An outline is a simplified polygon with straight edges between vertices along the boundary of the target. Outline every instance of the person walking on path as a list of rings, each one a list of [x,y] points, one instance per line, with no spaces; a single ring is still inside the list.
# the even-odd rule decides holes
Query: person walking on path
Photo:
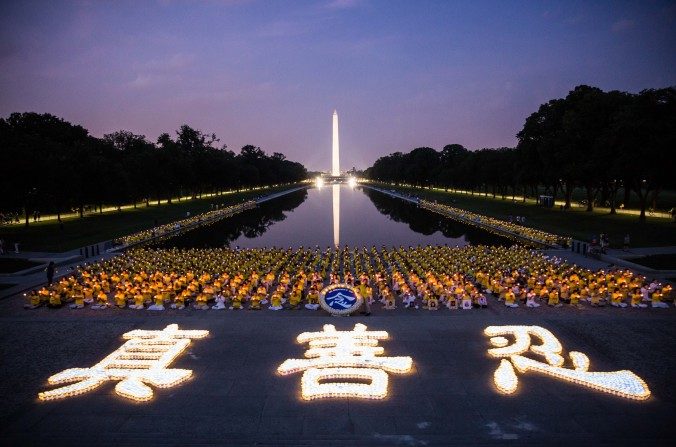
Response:
[[[53,261],[50,261],[48,265],[46,270],[47,274],[47,281],[49,287],[53,282],[53,280],[55,272],[55,265]]]

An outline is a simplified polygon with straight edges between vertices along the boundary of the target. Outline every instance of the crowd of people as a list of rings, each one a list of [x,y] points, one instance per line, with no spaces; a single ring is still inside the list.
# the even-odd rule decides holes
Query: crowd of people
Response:
[[[136,244],[150,240],[160,236],[164,236],[179,230],[188,228],[199,223],[208,222],[218,219],[226,218],[245,210],[250,209],[256,206],[256,202],[253,199],[239,204],[228,206],[216,206],[210,211],[193,216],[187,215],[185,219],[158,226],[116,239],[113,244],[127,246]]]
[[[104,309],[111,307],[154,310],[194,308],[199,309],[268,309],[319,309],[319,293],[327,284],[346,283],[355,287],[368,302],[387,310],[403,307],[411,309],[471,309],[488,307],[490,299],[511,307],[537,307],[544,304],[555,307],[566,305],[578,308],[586,306],[643,307],[667,307],[672,293],[671,286],[649,281],[629,270],[593,271],[569,264],[524,247],[450,246],[420,246],[404,248],[321,248],[186,249],[160,249],[136,248],[112,259],[81,267],[74,273],[49,286],[27,293],[27,309],[41,306]]]
[[[570,240],[557,235],[524,226],[525,222],[525,217],[517,219],[517,223],[513,222],[510,215],[510,221],[501,220],[447,205],[420,199],[419,204],[421,207],[438,213],[456,220],[486,229],[496,231],[502,235],[512,235],[522,242],[526,241],[530,241],[540,245],[551,246],[569,246]]]

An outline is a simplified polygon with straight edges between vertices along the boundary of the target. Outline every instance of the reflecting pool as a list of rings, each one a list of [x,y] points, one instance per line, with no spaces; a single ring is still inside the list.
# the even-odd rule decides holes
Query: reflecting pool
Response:
[[[337,245],[354,247],[358,246],[443,245],[462,246],[470,244],[511,245],[509,240],[477,228],[459,223],[418,207],[414,204],[359,186],[353,188],[346,185],[332,185],[320,188],[308,188],[262,203],[256,208],[224,220],[203,226],[159,243],[163,247],[283,247],[316,246],[325,247]]]

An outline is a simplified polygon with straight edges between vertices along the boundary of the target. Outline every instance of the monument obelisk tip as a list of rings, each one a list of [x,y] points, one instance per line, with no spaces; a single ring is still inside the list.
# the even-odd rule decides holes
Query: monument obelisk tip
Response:
[[[339,146],[338,123],[338,117],[337,112],[334,108],[334,112],[332,117],[333,125],[332,151],[332,166],[331,175],[335,177],[340,176],[339,161]]]

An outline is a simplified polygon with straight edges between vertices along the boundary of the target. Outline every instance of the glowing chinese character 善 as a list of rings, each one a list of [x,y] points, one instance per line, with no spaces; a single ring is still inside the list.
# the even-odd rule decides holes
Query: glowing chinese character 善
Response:
[[[490,337],[490,342],[494,347],[487,350],[490,356],[503,359],[494,374],[494,382],[499,391],[506,394],[514,393],[518,385],[518,378],[514,369],[521,373],[532,371],[552,377],[580,384],[584,386],[630,399],[645,400],[650,396],[650,391],[646,383],[634,373],[628,370],[605,372],[589,372],[590,359],[584,353],[573,351],[569,353],[573,368],[567,368],[563,366],[565,360],[561,353],[563,349],[558,339],[548,330],[539,326],[489,326],[483,332]],[[534,360],[524,355],[527,351],[544,357],[545,362]],[[531,344],[531,335],[543,343],[538,345]],[[516,339],[511,343],[503,335],[513,335]]]
[[[93,390],[105,382],[119,380],[115,387],[117,394],[136,401],[146,401],[152,399],[153,391],[147,384],[162,388],[173,387],[190,378],[193,370],[181,369],[167,369],[168,365],[190,345],[190,339],[202,339],[210,333],[205,330],[179,330],[177,324],[172,324],[161,330],[133,330],[122,335],[127,340],[121,347],[90,368],[73,368],[65,370],[50,377],[47,381],[53,385],[76,382],[59,388],[39,393],[38,397],[42,400],[59,399],[81,394]]]
[[[306,400],[333,397],[351,397],[375,399],[384,399],[387,395],[388,373],[404,374],[412,369],[412,357],[379,357],[384,353],[384,349],[378,346],[378,342],[389,338],[387,331],[367,331],[367,326],[357,323],[352,331],[337,331],[334,325],[324,325],[322,332],[303,332],[297,338],[298,343],[309,343],[309,348],[305,353],[305,359],[287,359],[278,368],[278,373],[286,375],[304,371],[301,381],[302,398]],[[353,379],[352,382],[343,382],[344,379]]]

